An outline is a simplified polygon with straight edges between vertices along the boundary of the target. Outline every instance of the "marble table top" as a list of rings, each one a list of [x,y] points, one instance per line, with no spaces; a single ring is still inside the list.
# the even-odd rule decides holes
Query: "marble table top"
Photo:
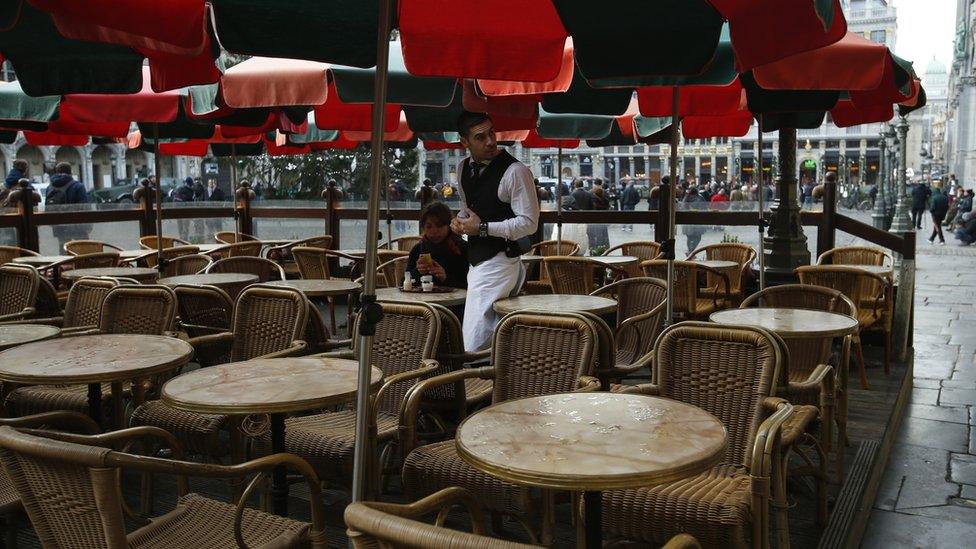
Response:
[[[785,308],[762,307],[758,308],[729,309],[712,313],[709,318],[712,322],[728,325],[747,325],[758,326],[776,333],[783,337],[821,337],[842,336],[853,332],[858,324],[856,319],[842,314],[814,310]]]
[[[207,274],[202,274],[182,275],[163,278],[158,281],[161,285],[174,286],[180,284],[211,285],[219,287],[226,285],[235,285],[251,283],[257,283],[259,279],[257,275],[242,273],[213,273]]]
[[[100,276],[113,277],[121,277],[132,278],[143,281],[148,281],[155,280],[158,276],[158,271],[154,268],[130,267],[107,267],[105,268],[91,268],[67,270],[61,273],[61,277],[67,280],[72,280],[79,279],[83,277],[96,277]]]
[[[339,295],[344,295],[361,291],[362,285],[353,281],[338,279],[289,279],[281,281],[271,281],[265,284],[271,286],[285,287],[297,289],[309,297],[323,297]]]
[[[377,299],[388,301],[413,301],[438,304],[447,307],[455,306],[464,304],[466,299],[466,289],[455,289],[449,292],[405,292],[398,288],[381,288],[376,290]]]
[[[58,255],[46,256],[43,255],[39,256],[24,256],[15,258],[11,261],[15,263],[25,264],[37,267],[44,267],[51,264],[70,259],[75,256],[65,255]]]
[[[739,264],[733,261],[723,260],[711,260],[704,259],[700,260],[694,260],[694,263],[715,269],[727,269],[738,268]]]
[[[49,339],[57,336],[61,333],[61,329],[57,327],[40,324],[6,324],[0,326],[0,350],[6,349],[31,342]]]
[[[588,312],[599,315],[613,313],[617,308],[617,302],[612,299],[603,297],[583,295],[551,294],[540,294],[536,295],[525,295],[496,301],[493,305],[494,311],[500,315],[522,310],[539,310],[557,312]]]

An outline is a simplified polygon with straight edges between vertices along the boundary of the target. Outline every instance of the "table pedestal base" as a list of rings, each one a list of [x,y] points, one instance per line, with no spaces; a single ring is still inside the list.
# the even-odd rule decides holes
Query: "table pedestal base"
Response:
[[[286,517],[288,516],[288,494],[287,471],[284,466],[279,466],[274,469],[272,480],[272,487],[273,509],[275,514]],[[284,414],[270,414],[270,433],[271,437],[272,453],[276,454],[285,452],[285,435]]]
[[[102,425],[102,397],[101,385],[97,383],[88,385],[88,399],[89,415],[96,424]]]
[[[598,549],[602,547],[602,492],[586,491],[583,495],[583,507],[585,528],[584,533],[585,536],[582,547],[589,549]]]

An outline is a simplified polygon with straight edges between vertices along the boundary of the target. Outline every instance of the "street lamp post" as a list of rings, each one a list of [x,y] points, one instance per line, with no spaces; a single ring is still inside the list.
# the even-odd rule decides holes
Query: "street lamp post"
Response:
[[[896,188],[897,204],[890,232],[897,233],[905,233],[915,230],[909,214],[909,197],[906,178],[907,152],[906,144],[908,127],[906,119],[902,116],[896,127],[898,134],[898,155]]]
[[[887,212],[886,226],[890,228],[893,221],[896,204],[898,200],[898,194],[895,174],[897,170],[896,148],[899,142],[896,134],[893,128],[889,125],[887,133],[890,140],[888,151],[887,166],[887,173],[888,189],[886,204]]]
[[[878,179],[876,182],[876,187],[877,191],[872,216],[872,222],[874,227],[885,231],[887,214],[886,209],[886,196],[887,198],[886,185],[887,180],[886,173],[886,159],[887,137],[886,133],[883,128],[880,133],[879,146],[879,154]]]

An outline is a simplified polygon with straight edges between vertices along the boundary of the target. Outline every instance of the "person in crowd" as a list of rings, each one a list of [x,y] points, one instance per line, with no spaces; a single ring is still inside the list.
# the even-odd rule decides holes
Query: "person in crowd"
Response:
[[[962,197],[957,200],[957,207],[956,214],[952,221],[954,226],[963,222],[962,217],[965,213],[972,211],[973,201],[973,189],[964,190]]]
[[[204,200],[215,202],[222,202],[225,200],[225,196],[222,190],[217,185],[217,181],[213,178],[209,178],[207,181],[207,187]],[[219,218],[206,218],[205,224],[208,232],[212,235],[222,230],[222,220]]]
[[[433,186],[432,182],[429,178],[425,178],[415,194],[416,199],[420,201],[421,208],[423,208],[438,198],[437,193]]]
[[[533,181],[536,189],[537,197],[540,203],[544,201],[548,201],[552,200],[552,195],[550,191],[546,188],[542,186],[537,177]]]
[[[82,183],[73,178],[71,165],[65,162],[61,162],[56,165],[54,174],[45,194],[45,207],[73,204],[87,204],[89,200],[88,192]],[[78,239],[88,239],[91,228],[90,224],[65,224],[52,226],[52,231],[59,244],[59,250],[63,250],[65,242]]]
[[[640,195],[637,189],[635,188],[633,180],[627,180],[624,189],[621,194],[621,207],[623,211],[631,211],[635,210],[636,206],[640,201]],[[633,224],[625,224],[620,228],[624,231],[633,231]]]
[[[436,285],[457,288],[466,288],[469,268],[468,245],[461,237],[451,232],[450,228],[452,216],[450,208],[443,203],[435,201],[426,206],[421,213],[420,226],[423,239],[411,249],[406,268],[415,283],[420,283],[420,276],[433,275]]]
[[[710,201],[713,209],[720,210],[725,210],[729,208],[729,197],[724,187],[722,187],[717,189],[715,193],[711,196]]]
[[[970,246],[976,239],[976,215],[972,212],[967,212],[962,215],[961,225],[954,232],[955,236],[963,246]]]
[[[813,201],[813,190],[815,185],[811,177],[805,175],[802,180],[800,192],[800,200],[802,207],[807,208],[812,207]]]
[[[171,191],[170,196],[174,202],[183,204],[194,202],[194,197],[193,178],[187,177],[183,180],[182,184]],[[190,219],[186,218],[181,218],[177,219],[179,238],[187,241],[189,237]]]
[[[205,201],[207,194],[206,186],[203,183],[200,177],[195,177],[193,180],[193,201],[198,202]],[[193,232],[196,238],[200,239],[201,241],[206,240],[205,233],[205,219],[196,216],[193,221]]]
[[[11,170],[7,173],[4,185],[0,192],[0,207],[6,207],[11,206],[9,199],[9,194],[22,178],[26,178],[28,174],[29,164],[24,159],[18,159],[13,162]]]
[[[571,196],[575,205],[575,209],[580,210],[592,210],[593,208],[591,193],[585,189],[583,181],[579,179],[575,179],[573,182],[573,190],[570,196]]]
[[[912,223],[915,228],[920,230],[922,227],[922,217],[927,208],[927,204],[932,192],[926,183],[923,181],[915,184],[911,191],[911,196],[912,202],[911,209]]]
[[[935,188],[932,194],[930,212],[933,224],[932,234],[928,239],[929,243],[933,243],[937,235],[941,245],[945,245],[945,241],[942,229],[942,224],[948,212],[949,206],[948,198],[941,188]]]
[[[587,225],[587,235],[589,243],[589,247],[591,250],[595,247],[609,247],[609,238],[607,225],[600,223],[591,223]],[[591,205],[593,210],[609,210],[610,206],[605,190],[601,185],[595,184],[592,189],[591,198]]]
[[[457,122],[460,141],[469,153],[456,170],[460,177],[459,191],[463,208],[451,222],[451,231],[468,236],[468,255],[470,267],[467,280],[468,289],[463,320],[463,335],[465,350],[469,352],[478,351],[488,347],[499,319],[493,308],[494,301],[518,294],[525,277],[525,270],[519,257],[530,248],[530,237],[538,230],[539,206],[530,169],[498,146],[492,121],[487,114],[463,111]]]
[[[682,232],[686,237],[686,242],[687,254],[689,254],[697,248],[707,227],[700,225],[681,225]],[[706,202],[695,187],[688,188],[682,201],[685,205],[685,209],[694,210],[700,209]]]

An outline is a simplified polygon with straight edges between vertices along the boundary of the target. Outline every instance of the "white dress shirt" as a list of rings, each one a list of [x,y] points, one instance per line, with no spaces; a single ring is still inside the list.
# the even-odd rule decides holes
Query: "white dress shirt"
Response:
[[[500,237],[509,240],[514,240],[534,234],[538,226],[540,208],[532,174],[529,168],[520,162],[514,162],[507,168],[500,181],[497,194],[500,201],[510,204],[515,216],[506,220],[488,223],[488,236]],[[461,195],[462,207],[467,205],[463,187],[459,184],[458,188]],[[463,160],[457,169],[460,174],[464,166]]]

